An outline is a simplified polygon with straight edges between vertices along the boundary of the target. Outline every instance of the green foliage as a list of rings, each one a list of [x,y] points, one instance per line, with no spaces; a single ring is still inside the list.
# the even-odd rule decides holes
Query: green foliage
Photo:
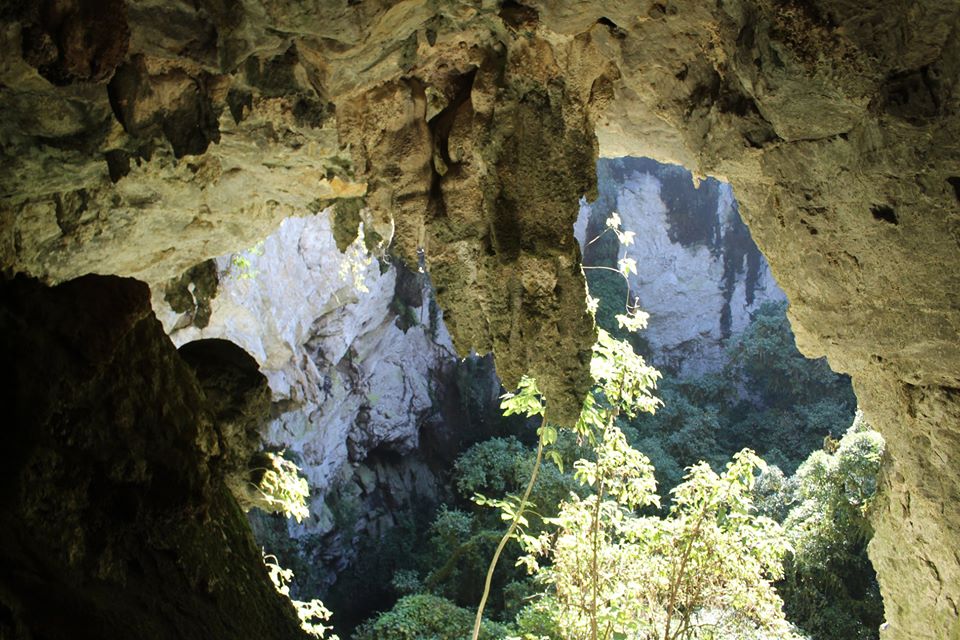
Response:
[[[434,520],[430,526],[430,541],[433,546],[438,549],[454,547],[461,541],[469,537],[474,528],[475,517],[471,514],[460,510],[450,508],[446,505],[441,505]],[[476,490],[470,489],[471,494]]]
[[[555,442],[557,438],[557,430],[548,424],[545,411],[545,404],[534,379],[524,376],[521,380],[516,393],[508,393],[503,396],[501,406],[505,416],[519,414],[528,417],[541,416],[542,420],[538,429],[538,442],[536,455],[529,480],[521,498],[510,494],[503,499],[487,498],[479,494],[475,495],[474,502],[481,506],[491,506],[500,510],[502,519],[509,521],[509,526],[501,538],[494,552],[487,571],[482,593],[475,617],[471,640],[479,640],[484,610],[491,591],[495,572],[501,555],[509,542],[519,530],[521,532],[529,525],[524,511],[533,506],[529,499],[538,476],[545,447]]]
[[[792,471],[809,452],[817,448],[825,435],[839,437],[852,420],[857,403],[848,379],[831,371],[825,359],[809,360],[796,350],[794,337],[786,318],[786,303],[765,303],[754,315],[750,324],[744,332],[732,339],[728,347],[729,366],[726,373],[735,384],[746,390],[748,394],[740,394],[739,405],[726,409],[731,424],[723,433],[723,444],[729,448],[741,447],[748,443],[757,443],[765,454],[776,447],[788,472]]]
[[[631,443],[650,455],[656,466],[658,479],[663,486],[672,487],[680,481],[681,469],[704,459],[718,469],[724,460],[745,447],[755,449],[769,462],[791,473],[810,451],[819,447],[825,435],[839,436],[850,423],[856,404],[848,379],[832,372],[824,360],[808,360],[797,351],[783,304],[769,303],[762,305],[745,331],[731,339],[728,349],[728,364],[723,372],[693,379],[671,380],[662,385],[661,394],[665,407],[652,416],[642,415],[623,426]]]
[[[674,503],[667,517],[637,516],[638,509],[659,503],[653,467],[648,458],[632,447],[615,423],[619,416],[633,417],[642,412],[653,413],[661,402],[651,394],[659,374],[623,342],[617,342],[601,329],[591,368],[597,387],[586,397],[576,432],[594,444],[594,458],[581,458],[573,464],[575,478],[592,491],[585,498],[573,493],[561,504],[558,515],[545,520],[552,528],[535,535],[522,528],[517,536],[528,553],[519,560],[546,588],[546,593],[517,617],[523,635],[529,638],[547,637],[568,640],[629,637],[674,639],[722,636],[736,637],[737,629],[761,627],[784,636],[791,634],[769,580],[781,577],[781,557],[786,549],[786,540],[778,524],[753,512],[752,495],[755,468],[763,464],[751,451],[740,452],[722,475],[715,474],[706,462],[691,468],[684,482],[674,490]]]
[[[354,640],[463,640],[470,637],[470,629],[473,623],[473,613],[469,610],[458,606],[444,598],[428,594],[418,594],[402,597],[390,611],[383,613],[359,627],[354,636]],[[509,631],[505,626],[485,620],[480,629],[479,637],[486,640],[498,640],[508,635]]]
[[[724,473],[719,475],[703,462],[690,469],[684,482],[675,489],[673,505],[667,517],[637,516],[635,508],[656,501],[651,465],[642,455],[632,451],[614,426],[608,429],[598,450],[598,465],[582,465],[584,481],[592,481],[598,491],[585,499],[573,498],[562,505],[555,534],[524,540],[530,554],[523,561],[549,588],[545,595],[518,616],[520,631],[530,638],[550,637],[564,640],[604,638],[742,638],[758,628],[781,639],[793,635],[783,617],[780,600],[769,581],[782,576],[780,560],[787,547],[783,531],[773,520],[754,514],[751,494],[755,469],[763,463],[750,450],[737,454]],[[539,557],[550,562],[541,568]]]
[[[323,597],[324,601],[336,614],[337,629],[342,636],[350,637],[350,631],[369,616],[372,609],[384,610],[392,606],[397,597],[426,589],[427,575],[438,560],[426,533],[434,511],[425,504],[422,509],[411,509],[397,514],[396,526],[389,529],[380,537],[362,538],[357,546],[356,557],[350,568],[339,575],[337,581]],[[350,528],[340,531],[353,531],[354,524],[351,520]]]
[[[661,375],[656,369],[647,365],[642,357],[635,353],[629,344],[615,339],[603,329],[598,329],[598,340],[594,346],[591,364],[591,375],[595,382],[595,393],[587,395],[577,428],[578,432],[589,433],[589,428],[602,428],[603,418],[597,411],[596,396],[608,404],[612,416],[624,415],[631,418],[642,412],[653,414],[662,402],[651,393]]]
[[[724,462],[723,450],[718,443],[718,437],[723,427],[722,417],[717,406],[707,403],[700,404],[691,399],[692,394],[686,393],[674,384],[666,384],[661,392],[663,406],[655,415],[631,422],[625,430],[633,444],[648,454],[656,467],[658,483],[665,488],[674,487],[682,481],[685,466],[705,459],[720,469]]]
[[[794,550],[786,563],[785,577],[778,587],[783,596],[788,616],[816,640],[824,640],[841,637],[856,640],[876,639],[884,615],[874,571],[866,555],[866,545],[872,532],[867,517],[874,494],[884,447],[883,438],[868,426],[859,412],[854,423],[840,441],[827,441],[828,449],[813,452],[790,479],[779,483],[780,487],[767,492],[766,500],[788,505],[790,509],[783,522]]]
[[[404,302],[400,297],[395,294],[389,306],[389,310],[397,316],[396,321],[399,328],[405,332],[419,324],[419,318],[418,311]]]
[[[595,319],[597,326],[609,332],[615,339],[628,341],[638,353],[649,353],[649,345],[642,335],[633,330],[624,329],[616,317],[625,313],[625,303],[628,299],[628,286],[622,275],[614,269],[587,269],[584,272],[591,297],[596,300]]]
[[[461,605],[474,604],[480,598],[480,583],[476,577],[483,574],[503,532],[503,522],[499,511],[490,508],[495,502],[481,499],[482,505],[472,501],[459,508],[443,505],[438,511],[428,531],[425,574],[424,587]],[[489,439],[471,447],[455,461],[452,482],[462,497],[468,500],[478,494],[497,497],[521,493],[532,474],[536,452],[515,437]],[[527,518],[527,531],[535,534],[542,530],[544,517],[555,516],[560,503],[573,492],[586,493],[573,477],[569,465],[544,464],[540,467],[537,481],[528,498],[527,511],[536,516]],[[509,545],[494,575],[490,613],[495,616],[519,609],[515,604],[508,604],[507,586],[513,584],[513,591],[527,588],[523,573],[513,566],[520,549]],[[560,432],[550,450],[563,460],[573,461],[586,452],[570,432]]]
[[[780,601],[769,581],[782,577],[781,557],[788,547],[782,529],[772,520],[754,513],[752,497],[754,470],[764,463],[750,451],[741,451],[719,476],[705,462],[692,466],[683,483],[673,490],[674,502],[667,517],[639,516],[636,510],[659,503],[653,467],[648,458],[629,445],[625,434],[615,425],[618,418],[654,412],[661,402],[651,394],[659,374],[630,348],[601,329],[591,368],[596,386],[586,399],[575,432],[594,445],[594,456],[581,458],[573,464],[575,478],[590,490],[586,497],[572,492],[561,504],[558,515],[544,519],[550,528],[534,534],[525,521],[516,534],[527,554],[518,560],[547,590],[517,616],[524,638],[550,637],[563,639],[660,638],[667,640],[714,637],[743,637],[743,630],[761,628],[786,638],[792,633],[782,614]],[[517,520],[516,505],[509,501],[496,501],[505,517]]]
[[[837,386],[845,386],[845,381],[831,370],[825,359],[811,360],[806,358],[796,350],[795,340],[786,315],[786,303],[768,302],[762,305],[752,317],[749,325],[742,333],[732,338],[728,347],[728,356],[733,364],[732,371],[752,392],[760,394],[768,403],[785,407],[809,403],[824,396],[835,395]]]
[[[524,458],[529,455],[529,449],[512,436],[508,438],[494,438],[473,446],[458,458],[454,466],[457,488],[461,495],[469,497],[476,493],[495,495],[500,495],[507,491],[516,489],[516,470]]]
[[[230,271],[237,279],[242,280],[254,279],[260,272],[253,268],[253,258],[263,256],[264,250],[262,240],[248,250],[231,255],[231,262]]]
[[[420,592],[423,588],[423,584],[419,577],[418,571],[413,570],[403,569],[396,572],[391,580],[391,587],[398,595],[408,595]]]
[[[307,501],[309,497],[309,486],[306,479],[300,476],[297,465],[283,457],[282,453],[268,453],[263,455],[269,466],[255,470],[259,475],[259,482],[251,485],[257,494],[257,505],[268,511],[282,513],[287,517],[293,517],[299,522],[310,515]]]
[[[872,585],[860,589],[848,578],[869,565],[862,551],[870,532],[863,514],[876,487],[875,471],[882,451],[872,435],[844,438],[834,452],[812,455],[793,478],[765,465],[753,451],[732,449],[743,441],[753,441],[790,471],[826,433],[838,434],[854,403],[847,382],[820,363],[811,364],[796,352],[782,305],[762,307],[750,329],[730,344],[731,365],[721,374],[665,384],[659,400],[651,393],[660,376],[627,344],[601,329],[591,368],[596,381],[574,430],[562,430],[543,419],[537,428],[536,452],[517,437],[496,438],[474,445],[457,459],[452,480],[460,497],[474,500],[440,508],[431,524],[419,571],[398,570],[389,581],[396,594],[416,593],[401,599],[393,610],[364,625],[359,638],[469,638],[469,613],[457,606],[490,601],[489,615],[504,620],[513,617],[523,639],[782,639],[799,637],[784,617],[784,609],[819,640],[830,628],[850,630],[850,638],[871,638],[857,629],[871,629]],[[503,395],[503,415],[540,418],[549,409],[532,379],[524,378],[517,392]],[[625,287],[607,314],[615,324],[625,299]],[[658,512],[657,482],[670,490],[669,503]],[[621,274],[598,271],[587,276],[612,284]],[[489,632],[489,622],[477,615],[479,637]],[[773,367],[773,380],[763,380],[763,367]],[[477,579],[487,569],[487,581],[482,590]],[[634,310],[627,323],[643,321]]]

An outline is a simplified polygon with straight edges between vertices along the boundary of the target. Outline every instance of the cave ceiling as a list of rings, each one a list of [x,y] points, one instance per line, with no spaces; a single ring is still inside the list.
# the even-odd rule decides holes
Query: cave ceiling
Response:
[[[331,215],[342,244],[356,236],[360,221],[367,246],[416,264],[422,254],[459,352],[492,352],[507,384],[526,372],[539,377],[555,420],[570,423],[589,381],[588,362],[593,336],[573,229],[579,197],[593,193],[597,156],[645,155],[731,182],[750,230],[791,302],[790,315],[801,349],[852,375],[861,404],[889,445],[871,550],[887,607],[885,638],[960,638],[960,293],[956,278],[960,264],[960,4],[940,1],[734,0],[702,2],[370,0],[312,1],[243,0],[149,1],[46,0],[34,3],[0,3],[0,266],[5,275],[28,274],[51,286],[90,273],[133,277],[157,288],[205,259],[253,246],[291,215]]]

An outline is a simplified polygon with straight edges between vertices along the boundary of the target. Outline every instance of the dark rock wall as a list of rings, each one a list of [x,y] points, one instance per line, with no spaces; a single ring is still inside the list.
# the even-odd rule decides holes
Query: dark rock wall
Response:
[[[0,637],[13,639],[142,638],[301,638],[293,608],[271,585],[243,515],[224,480],[246,454],[236,428],[251,418],[244,412],[264,405],[265,380],[237,384],[237,376],[201,375],[203,385],[174,349],[150,311],[147,287],[130,279],[88,276],[51,289],[22,277],[0,285],[0,345],[3,361],[12,365],[12,375],[3,389],[3,464],[0,479]],[[239,396],[215,394],[217,388],[248,389]]]

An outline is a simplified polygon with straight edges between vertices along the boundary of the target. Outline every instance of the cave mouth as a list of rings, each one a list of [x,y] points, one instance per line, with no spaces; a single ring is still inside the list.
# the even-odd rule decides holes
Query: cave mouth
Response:
[[[471,496],[518,493],[537,440],[529,420],[500,415],[501,386],[491,357],[457,358],[427,275],[387,256],[359,258],[362,240],[340,253],[327,215],[288,219],[255,249],[207,262],[198,287],[193,269],[169,286],[191,293],[189,302],[174,307],[161,291],[153,297],[160,319],[203,383],[231,370],[235,389],[268,378],[273,397],[269,423],[259,429],[263,447],[286,458],[310,485],[309,513],[302,521],[252,508],[247,517],[263,552],[294,573],[289,594],[300,602],[319,597],[334,614],[331,622],[341,638],[376,638],[393,619],[421,625],[426,611],[442,611],[449,620],[464,620],[480,598],[485,562],[493,553],[501,520],[475,505]],[[695,182],[687,170],[641,157],[599,160],[597,199],[582,202],[574,232],[581,244],[590,296],[597,298],[596,324],[627,343],[663,373],[657,394],[664,403],[657,413],[622,422],[629,444],[650,457],[665,513],[688,468],[703,459],[719,473],[738,450],[752,448],[767,464],[752,493],[758,514],[776,521],[808,555],[788,557],[777,587],[788,619],[811,638],[830,638],[837,627],[850,637],[874,638],[883,616],[876,578],[865,552],[870,528],[863,513],[876,486],[873,433],[858,415],[849,378],[833,373],[824,359],[810,360],[798,353],[787,315],[787,301],[741,218],[731,186],[711,178]],[[508,623],[531,597],[531,587],[510,563],[496,573],[488,613],[492,625]],[[628,301],[650,314],[646,329],[626,332],[615,320]],[[574,485],[568,462],[567,471],[551,470],[549,500],[559,502]],[[619,271],[624,258],[634,260],[638,268],[625,276]],[[813,614],[828,599],[832,604],[826,617]],[[200,301],[197,292],[214,291]]]
[[[785,576],[776,583],[789,621],[810,638],[860,637],[877,639],[884,615],[876,574],[866,552],[872,529],[865,515],[876,488],[884,439],[862,419],[849,376],[834,373],[825,358],[809,359],[799,352],[787,314],[788,302],[741,217],[731,186],[710,177],[696,181],[687,169],[646,158],[623,157],[598,160],[598,197],[590,203],[584,198],[574,231],[583,249],[583,265],[590,295],[598,299],[596,325],[627,341],[663,374],[658,393],[664,404],[656,414],[629,421],[627,433],[635,447],[650,457],[663,493],[681,482],[687,469],[703,459],[719,472],[736,452],[749,447],[769,465],[759,475],[754,495],[758,512],[780,523],[796,548],[784,560]],[[632,303],[650,315],[645,328],[635,333],[621,328],[615,317]],[[814,603],[829,603],[828,613],[817,613]],[[886,210],[874,216],[896,225]]]

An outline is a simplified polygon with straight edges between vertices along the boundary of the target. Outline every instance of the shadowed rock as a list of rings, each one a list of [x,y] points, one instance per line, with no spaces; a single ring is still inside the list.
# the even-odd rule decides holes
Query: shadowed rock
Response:
[[[7,414],[2,427],[5,463],[0,471],[0,561],[0,636],[7,638],[294,638],[302,636],[291,604],[273,590],[243,514],[223,481],[233,457],[246,455],[227,428],[248,405],[238,386],[204,374],[201,385],[167,338],[150,310],[147,287],[128,278],[88,276],[50,289],[23,276],[0,285],[0,348],[4,361],[13,364],[13,382],[2,390]],[[205,357],[201,373],[212,372],[213,361]],[[256,387],[263,398],[264,379]]]

